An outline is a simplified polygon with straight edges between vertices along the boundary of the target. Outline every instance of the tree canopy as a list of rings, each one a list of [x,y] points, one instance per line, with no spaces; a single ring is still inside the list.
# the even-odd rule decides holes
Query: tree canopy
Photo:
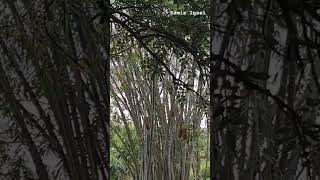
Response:
[[[319,130],[320,56],[319,41],[320,3],[314,0],[141,0],[77,0],[0,0],[0,179],[70,179],[74,180],[105,179],[135,179],[139,180],[162,179],[212,179],[217,180],[250,179],[316,179],[320,177],[319,160]]]

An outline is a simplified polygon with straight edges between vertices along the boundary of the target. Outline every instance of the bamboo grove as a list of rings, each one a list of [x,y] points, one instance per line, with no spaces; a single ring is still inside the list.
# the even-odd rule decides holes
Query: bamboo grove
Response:
[[[315,0],[114,0],[77,0],[0,0],[0,179],[81,180],[101,179],[170,180],[208,179],[219,180],[291,180],[320,179],[319,131],[320,55],[319,43],[320,3]]]

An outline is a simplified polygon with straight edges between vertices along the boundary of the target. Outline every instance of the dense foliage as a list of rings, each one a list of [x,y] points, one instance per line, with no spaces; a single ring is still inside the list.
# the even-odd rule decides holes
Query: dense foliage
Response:
[[[315,0],[118,0],[111,1],[99,0],[94,1],[84,0],[0,0],[0,179],[72,179],[76,180],[103,179],[136,179],[140,180],[161,179],[202,179],[209,178],[217,180],[250,179],[289,179],[316,179],[320,177],[319,131],[320,55],[319,43],[320,4]]]

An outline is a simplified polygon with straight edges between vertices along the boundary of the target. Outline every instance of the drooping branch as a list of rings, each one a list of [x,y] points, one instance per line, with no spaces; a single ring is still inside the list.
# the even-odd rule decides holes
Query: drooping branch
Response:
[[[127,30],[139,43],[154,59],[158,63],[165,69],[167,73],[171,76],[174,83],[181,85],[188,90],[196,94],[203,102],[207,102],[208,104],[208,101],[192,88],[191,88],[192,86],[186,83],[182,80],[176,77],[175,75],[170,69],[164,61],[154,52],[151,49],[139,36],[134,30],[127,25],[127,24],[116,17],[115,16],[111,16],[111,19],[115,22],[119,24]]]

